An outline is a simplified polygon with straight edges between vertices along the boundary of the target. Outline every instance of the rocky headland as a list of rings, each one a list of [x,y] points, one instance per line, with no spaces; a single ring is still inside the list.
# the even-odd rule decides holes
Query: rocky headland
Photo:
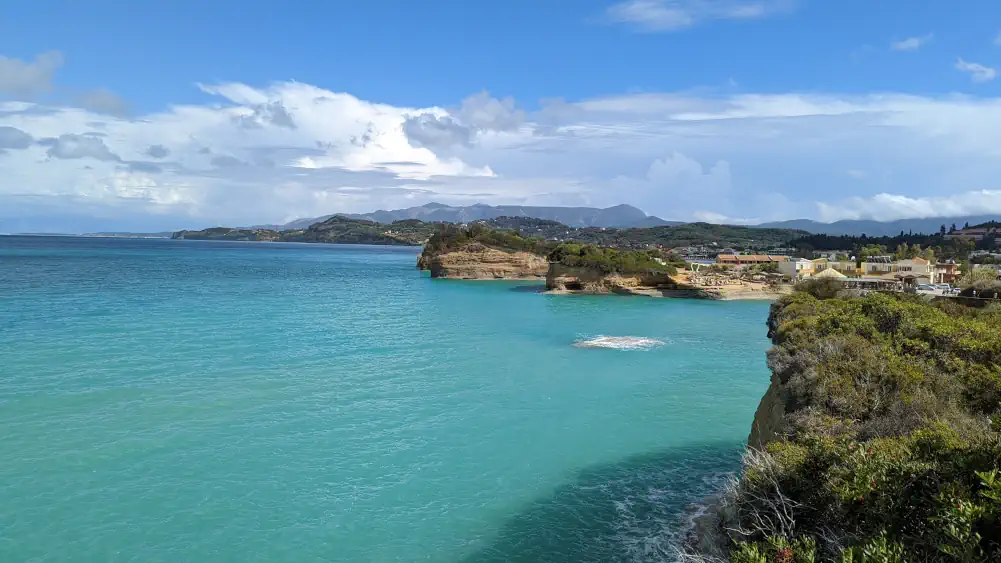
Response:
[[[388,224],[383,224],[336,215],[301,229],[278,230],[258,227],[242,228],[217,227],[199,230],[184,230],[173,233],[171,238],[181,240],[259,241],[274,242],[294,242],[415,246],[424,244],[434,231],[436,225],[415,220],[403,220]]]
[[[201,230],[185,230],[174,232],[170,238],[177,240],[206,240],[229,241],[251,241],[274,242],[282,240],[282,233],[271,229],[215,227]]]
[[[655,271],[624,273],[614,271],[606,272],[594,267],[568,266],[560,262],[554,262],[549,264],[546,276],[546,288],[548,292],[556,294],[572,294],[595,295],[607,294],[626,295],[638,295],[656,297],[680,297],[714,299],[718,296],[696,288],[681,285],[666,271],[659,272]]]
[[[767,326],[774,347],[767,353],[771,379],[752,421],[742,471],[716,496],[705,501],[682,554],[681,561],[748,563],[782,562],[880,563],[1001,561],[1001,389],[1001,309],[969,307],[952,301],[929,302],[902,294],[850,295],[824,280],[801,285],[799,291],[772,304]]]
[[[418,260],[418,268],[429,271],[432,278],[441,278],[475,280],[544,280],[550,265],[544,256],[522,250],[500,249],[473,242],[446,252],[424,252]]]

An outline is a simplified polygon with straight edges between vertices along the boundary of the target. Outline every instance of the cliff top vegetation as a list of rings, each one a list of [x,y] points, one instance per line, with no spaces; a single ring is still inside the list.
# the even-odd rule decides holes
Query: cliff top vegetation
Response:
[[[561,243],[548,256],[549,262],[557,262],[565,266],[594,269],[606,274],[616,273],[621,274],[652,274],[663,273],[672,275],[676,273],[675,267],[669,264],[658,262],[659,255],[657,251],[622,250],[598,247],[593,245],[570,243]]]
[[[781,438],[747,454],[743,473],[724,496],[727,546],[723,559],[738,563],[797,563],[827,561],[839,563],[984,562],[1001,560],[1001,307],[970,308],[948,301],[929,303],[915,296],[874,294],[862,297],[845,296],[833,284],[817,282],[774,304],[768,325],[775,346],[768,354],[772,383],[785,408]]]
[[[493,229],[481,223],[474,223],[466,227],[446,223],[437,225],[435,231],[425,244],[424,253],[445,253],[463,249],[474,243],[499,250],[531,252],[540,255],[546,255],[554,245],[539,238],[523,236],[517,232],[512,230]]]

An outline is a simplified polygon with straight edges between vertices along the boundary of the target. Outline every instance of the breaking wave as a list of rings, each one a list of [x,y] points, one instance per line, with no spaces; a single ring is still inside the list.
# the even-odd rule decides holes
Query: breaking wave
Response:
[[[664,345],[665,341],[652,338],[628,336],[611,336],[599,335],[599,336],[577,340],[572,346],[582,348],[605,348],[621,350],[647,350]]]

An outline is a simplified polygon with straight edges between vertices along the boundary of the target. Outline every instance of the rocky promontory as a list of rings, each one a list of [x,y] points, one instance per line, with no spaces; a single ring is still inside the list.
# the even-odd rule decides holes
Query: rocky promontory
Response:
[[[621,273],[616,271],[606,272],[594,267],[576,266],[568,266],[560,262],[549,263],[546,279],[546,289],[552,293],[575,294],[594,294],[642,295],[660,297],[682,297],[711,299],[715,296],[701,290],[681,285],[676,282],[669,272],[653,270],[627,273]]]
[[[426,243],[417,264],[418,269],[429,271],[432,278],[491,280],[541,280],[545,278],[549,265],[546,255],[548,250],[547,244],[542,240],[524,237],[512,231],[490,229],[480,224],[474,224],[465,228],[453,225],[441,225]]]
[[[179,240],[254,241],[279,242],[293,242],[416,246],[424,243],[435,229],[435,225],[417,220],[403,220],[388,224],[383,224],[336,215],[302,229],[280,230],[261,227],[236,228],[218,227],[199,230],[185,230],[174,232],[171,238]]]
[[[282,240],[282,233],[273,229],[216,227],[200,230],[183,230],[172,233],[171,238],[177,240],[210,240],[233,241],[255,241],[274,242]]]
[[[431,278],[439,278],[485,280],[505,279],[510,280],[539,280],[544,279],[549,268],[549,263],[544,257],[531,252],[515,250],[504,250],[490,247],[477,243],[470,243],[462,247],[445,252],[423,253],[419,259],[418,268],[430,271]]]
[[[996,310],[968,306],[951,300],[927,301],[904,294],[871,293],[863,296],[842,289],[833,279],[805,283],[773,305],[768,319],[770,383],[754,415],[742,471],[698,512],[682,561],[863,563],[954,562],[983,563],[1001,561],[1001,385],[1001,317]]]

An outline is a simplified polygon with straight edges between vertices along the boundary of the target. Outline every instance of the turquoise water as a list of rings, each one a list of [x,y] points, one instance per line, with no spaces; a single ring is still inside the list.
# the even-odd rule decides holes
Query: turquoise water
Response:
[[[712,490],[722,474],[734,470],[757,403],[767,386],[765,303],[542,295],[520,283],[435,281],[413,268],[419,249],[154,240],[0,237],[0,561],[117,562],[570,562],[671,561],[670,543],[683,525],[686,507]],[[574,342],[599,335],[648,337],[665,342],[657,348],[630,351],[573,347]]]

